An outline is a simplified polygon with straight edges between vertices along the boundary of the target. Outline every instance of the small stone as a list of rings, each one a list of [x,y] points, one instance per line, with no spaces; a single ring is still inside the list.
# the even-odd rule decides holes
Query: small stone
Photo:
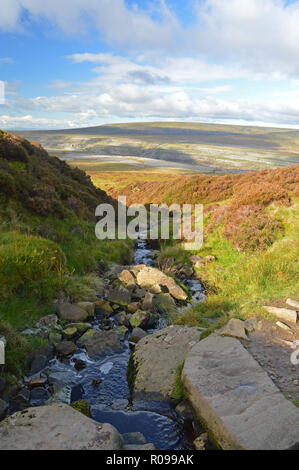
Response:
[[[95,303],[95,312],[96,316],[105,317],[105,316],[108,317],[112,315],[113,313],[113,308],[111,307],[110,303],[105,300],[101,299]]]
[[[90,316],[87,311],[81,308],[76,305],[68,303],[63,303],[58,305],[57,309],[57,313],[60,318],[67,321],[74,322],[83,322]]]
[[[71,387],[67,385],[53,394],[52,397],[47,400],[46,404],[60,403],[69,404],[71,403],[71,397],[72,391]]]
[[[39,328],[44,327],[52,329],[54,329],[57,327],[58,319],[57,315],[53,314],[52,314],[41,318],[36,324],[36,327]]]
[[[92,328],[92,325],[89,323],[72,323],[67,325],[67,328],[76,328],[79,333],[85,333],[88,329]]]
[[[51,332],[49,335],[49,342],[55,346],[57,346],[62,340],[62,335],[59,333],[55,332]]]
[[[147,334],[143,329],[136,327],[138,328],[134,328],[129,338],[129,341],[136,344],[143,338],[148,335]]]
[[[138,302],[134,302],[130,304],[129,304],[127,308],[128,312],[132,313],[132,314],[136,312],[139,308],[139,304]]]
[[[244,326],[245,322],[235,318],[232,318],[224,327],[217,331],[218,334],[222,336],[227,336],[245,340],[248,340],[248,338],[245,331],[245,327]]]
[[[269,306],[264,306],[264,307],[268,312],[277,317],[288,322],[296,323],[297,321],[298,315],[296,311],[294,310],[282,308],[278,308]]]
[[[145,311],[151,311],[153,307],[153,301],[154,295],[152,293],[148,292],[147,292],[142,303],[142,309]]]
[[[297,309],[298,311],[299,309],[299,302],[289,298],[289,299],[286,300],[286,304],[292,307]]]
[[[134,288],[136,284],[134,276],[127,270],[123,270],[118,277],[119,281],[123,284],[128,288],[130,289]]]
[[[75,369],[79,371],[83,370],[87,366],[86,362],[80,359],[75,358],[77,359],[74,360],[74,365]]]

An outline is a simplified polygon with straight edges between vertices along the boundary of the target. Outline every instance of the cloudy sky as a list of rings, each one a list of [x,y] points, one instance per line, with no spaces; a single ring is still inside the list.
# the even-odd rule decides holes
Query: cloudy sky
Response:
[[[267,125],[286,127],[299,127],[299,0],[22,0],[0,0],[0,80],[4,83],[5,101],[1,100],[1,82],[0,87],[0,128],[13,129],[19,128],[37,129],[79,127],[116,122],[171,120]]]

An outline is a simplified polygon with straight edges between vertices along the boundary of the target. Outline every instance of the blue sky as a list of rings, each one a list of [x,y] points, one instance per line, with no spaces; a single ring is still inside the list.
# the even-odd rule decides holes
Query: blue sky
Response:
[[[0,80],[5,84],[5,102],[0,105],[0,128],[15,129],[19,128],[38,129],[80,127],[116,122],[170,120],[232,123],[299,128],[299,1],[267,0],[68,0],[1,0],[0,23]]]

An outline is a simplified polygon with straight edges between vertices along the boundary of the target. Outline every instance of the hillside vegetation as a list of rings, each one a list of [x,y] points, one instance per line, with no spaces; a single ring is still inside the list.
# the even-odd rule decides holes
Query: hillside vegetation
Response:
[[[213,255],[216,259],[211,263],[202,265],[197,271],[198,276],[203,282],[208,293],[207,301],[183,313],[176,320],[179,324],[206,325],[205,317],[219,317],[221,322],[227,321],[228,316],[245,317],[249,315],[266,314],[261,305],[271,304],[284,305],[284,300],[288,297],[298,298],[299,286],[298,266],[299,250],[299,165],[284,168],[237,175],[210,176],[206,175],[170,175],[162,180],[151,173],[149,181],[135,181],[124,187],[123,182],[123,175],[119,175],[120,188],[114,183],[118,180],[114,174],[110,194],[116,198],[118,194],[126,195],[129,203],[202,203],[204,207],[204,246],[197,255]],[[187,263],[191,253],[182,250],[175,242],[165,242],[162,247],[160,261],[167,260],[175,264],[179,262]]]
[[[99,263],[130,261],[131,253],[130,244],[124,241],[102,242],[96,239],[94,232],[95,224],[94,212],[97,205],[103,202],[114,202],[105,192],[96,188],[85,173],[77,169],[73,169],[65,163],[56,158],[50,157],[40,145],[32,143],[20,137],[0,131],[0,333],[8,337],[7,361],[4,373],[17,375],[23,369],[27,351],[34,346],[33,341],[18,335],[21,330],[29,327],[46,313],[53,312],[53,299],[66,298],[77,301],[91,291],[95,282]]]

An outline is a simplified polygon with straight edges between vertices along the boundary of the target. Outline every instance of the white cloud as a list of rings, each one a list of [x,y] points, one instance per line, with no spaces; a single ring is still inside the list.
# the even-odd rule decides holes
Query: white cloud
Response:
[[[16,116],[2,115],[0,118],[0,127],[4,129],[14,129],[18,128],[18,129],[22,128],[27,129],[41,129],[41,128],[45,129],[58,128],[71,127],[75,127],[73,122],[69,121],[61,120],[50,119],[46,118],[34,117],[31,115],[20,116]]]

